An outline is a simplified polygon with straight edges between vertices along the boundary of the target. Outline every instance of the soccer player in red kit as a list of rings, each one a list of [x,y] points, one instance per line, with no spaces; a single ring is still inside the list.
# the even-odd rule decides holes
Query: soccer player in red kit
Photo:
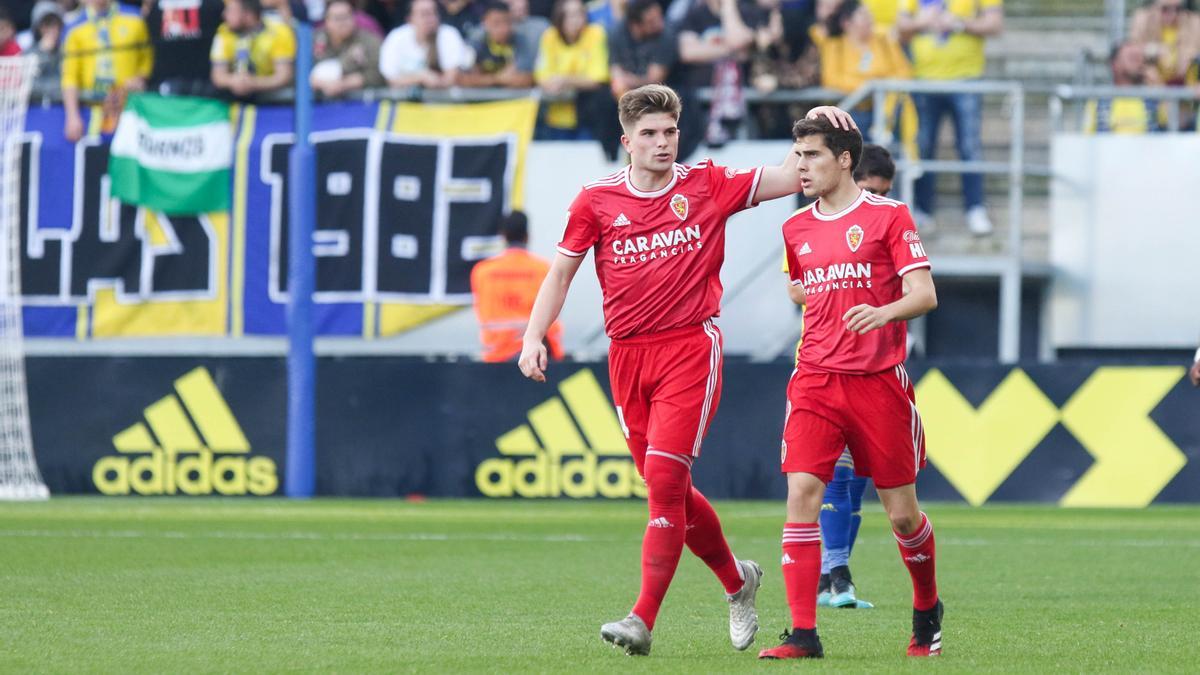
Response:
[[[852,173],[862,153],[862,140],[858,131],[837,129],[822,118],[797,121],[793,130],[798,171],[805,196],[818,199],[782,225],[791,284],[804,290],[806,333],[788,389],[781,462],[788,484],[787,518],[782,537],[782,569],[793,626],[781,645],[761,652],[759,658],[820,658],[824,653],[816,631],[817,590],[821,559],[818,519],[825,488],[845,447],[851,449],[856,473],[873,479],[913,583],[913,631],[907,651],[910,656],[933,656],[941,653],[941,607],[935,577],[935,547],[932,527],[916,500],[915,479],[925,460],[924,435],[912,384],[904,368],[906,321],[935,309],[937,301],[930,265],[907,205],[858,188]]]
[[[752,644],[759,625],[754,603],[762,572],[754,562],[733,557],[715,511],[691,481],[691,468],[721,396],[722,336],[712,320],[719,312],[726,218],[759,202],[796,193],[801,179],[788,161],[782,166],[735,170],[704,161],[690,167],[676,163],[681,105],[676,92],[662,85],[648,85],[625,93],[618,102],[623,145],[632,160],[628,167],[583,187],[571,204],[558,253],[535,301],[518,364],[524,376],[543,382],[548,360],[543,342],[546,330],[559,314],[571,282],[588,250],[592,249],[602,292],[606,331],[610,337],[609,368],[613,399],[632,457],[647,486],[649,517],[643,540],[641,591],[628,617],[602,626],[601,637],[630,654],[649,654],[655,620],[685,545],[711,568],[724,587],[730,607],[730,639],[740,651]],[[839,110],[841,124],[853,124]]]

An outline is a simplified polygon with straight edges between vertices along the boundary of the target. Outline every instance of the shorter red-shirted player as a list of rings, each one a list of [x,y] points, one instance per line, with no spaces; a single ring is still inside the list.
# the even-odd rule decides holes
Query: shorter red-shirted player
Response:
[[[903,203],[869,193],[856,185],[852,172],[862,153],[862,138],[856,130],[837,129],[822,118],[796,122],[793,133],[803,193],[818,200],[786,221],[782,227],[791,283],[804,291],[806,333],[788,389],[781,463],[788,482],[787,518],[782,537],[782,569],[793,626],[781,645],[761,652],[759,658],[810,658],[824,656],[816,628],[817,590],[821,559],[818,519],[825,488],[845,447],[850,448],[857,474],[873,478],[913,583],[913,630],[908,649],[911,657],[940,654],[942,606],[935,581],[935,547],[932,527],[919,506],[915,489],[916,475],[925,462],[924,431],[915,403],[914,387],[904,368],[906,321],[925,314],[938,305],[930,264],[909,210]]]

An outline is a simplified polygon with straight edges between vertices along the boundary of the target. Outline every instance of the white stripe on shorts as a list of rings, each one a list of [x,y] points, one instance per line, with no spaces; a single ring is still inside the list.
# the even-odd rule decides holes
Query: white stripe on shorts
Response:
[[[710,356],[710,370],[706,383],[706,390],[699,425],[692,450],[692,456],[698,456],[710,413],[712,402],[720,372],[719,371],[721,352],[719,336],[711,318],[702,324],[705,333],[711,341]]]

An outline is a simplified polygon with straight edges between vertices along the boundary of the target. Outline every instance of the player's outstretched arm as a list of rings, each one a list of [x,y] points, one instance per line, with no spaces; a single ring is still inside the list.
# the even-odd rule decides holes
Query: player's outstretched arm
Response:
[[[758,203],[796,194],[802,190],[799,174],[796,169],[798,158],[794,145],[789,151],[782,164],[763,168],[758,188],[753,201]],[[834,106],[820,106],[809,111],[807,118],[812,119],[824,116],[837,128],[848,129],[858,129],[849,113]]]
[[[523,375],[538,382],[544,382],[546,378],[544,372],[548,366],[548,358],[544,340],[547,332],[559,314],[573,279],[583,260],[583,256],[568,256],[558,252],[552,263],[551,267],[538,292],[523,339],[523,349],[518,361],[518,365]]]
[[[896,321],[906,321],[926,314],[937,307],[936,291],[931,272],[928,268],[918,268],[907,273],[903,278],[903,297],[895,302],[879,307],[863,304],[850,308],[843,317],[848,331],[864,334]]]

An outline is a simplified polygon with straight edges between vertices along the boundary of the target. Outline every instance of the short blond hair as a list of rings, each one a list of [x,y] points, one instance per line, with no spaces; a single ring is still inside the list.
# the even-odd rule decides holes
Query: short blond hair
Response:
[[[626,131],[630,131],[642,117],[650,114],[661,113],[668,113],[678,122],[682,108],[681,100],[676,92],[668,86],[657,84],[648,84],[626,92],[621,96],[618,105],[620,123]]]

